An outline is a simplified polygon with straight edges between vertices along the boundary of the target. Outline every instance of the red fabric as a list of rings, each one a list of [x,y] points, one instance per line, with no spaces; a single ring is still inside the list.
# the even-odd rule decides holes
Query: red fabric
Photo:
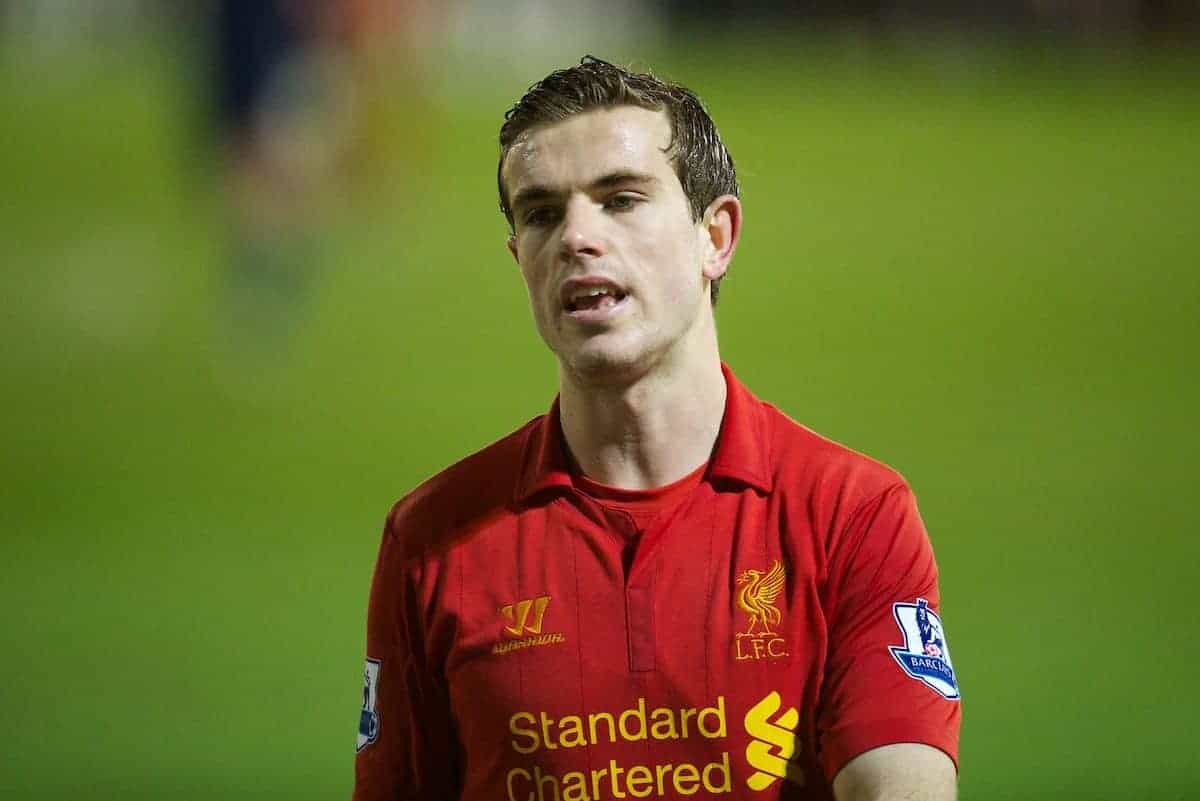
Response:
[[[574,488],[609,510],[626,513],[637,529],[643,529],[658,517],[673,510],[693,493],[707,470],[707,462],[686,476],[665,486],[644,490],[630,490],[602,484],[580,474],[573,475]]]
[[[829,799],[831,778],[854,755],[889,742],[925,742],[956,758],[961,708],[904,670],[888,648],[907,644],[892,606],[924,599],[938,611],[937,573],[927,535],[907,485],[893,470],[814,434],[751,395],[726,368],[728,398],[720,436],[708,466],[682,499],[644,528],[630,564],[622,561],[626,539],[618,515],[576,488],[566,463],[557,408],[429,480],[397,504],[389,518],[372,587],[368,618],[367,656],[379,661],[377,738],[357,754],[354,799],[522,799],[728,797],[778,799]],[[774,741],[796,751],[788,766]]]

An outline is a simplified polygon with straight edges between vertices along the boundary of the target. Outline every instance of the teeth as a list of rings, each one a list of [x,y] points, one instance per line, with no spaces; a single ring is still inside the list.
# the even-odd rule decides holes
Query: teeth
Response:
[[[570,299],[572,303],[583,297],[594,297],[604,295],[615,295],[616,291],[606,287],[599,286],[592,287],[574,292]]]

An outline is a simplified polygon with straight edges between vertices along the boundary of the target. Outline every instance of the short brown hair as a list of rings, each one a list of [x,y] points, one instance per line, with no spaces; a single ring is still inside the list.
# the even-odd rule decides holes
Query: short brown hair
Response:
[[[512,229],[514,220],[502,174],[503,165],[509,151],[521,134],[541,124],[556,122],[589,110],[625,105],[666,112],[671,128],[671,140],[667,151],[689,203],[693,220],[699,221],[706,208],[716,198],[724,194],[739,195],[739,190],[734,163],[713,122],[697,95],[685,87],[662,80],[648,73],[634,73],[589,55],[584,57],[579,65],[553,72],[529,88],[522,98],[506,112],[499,136],[501,152],[497,169],[497,180],[501,210]],[[717,301],[720,279],[711,282],[710,295],[713,305]]]

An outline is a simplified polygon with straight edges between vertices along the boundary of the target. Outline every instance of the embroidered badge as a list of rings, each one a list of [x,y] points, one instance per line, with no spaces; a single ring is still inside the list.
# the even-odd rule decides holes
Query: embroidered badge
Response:
[[[946,699],[955,700],[960,697],[956,678],[952,665],[948,646],[940,617],[929,606],[925,599],[919,597],[916,603],[893,603],[894,616],[905,638],[904,646],[890,646],[889,649],[900,666],[909,676],[922,682]]]
[[[746,630],[737,633],[734,642],[736,660],[776,659],[788,656],[783,638],[779,635],[777,628],[782,620],[782,614],[775,602],[786,585],[786,573],[780,561],[775,559],[768,570],[748,569],[737,577],[736,605],[748,617]]]
[[[378,681],[381,668],[381,661],[367,657],[364,672],[364,682],[356,748],[357,753],[376,741],[379,733],[380,723],[377,707],[377,695]]]
[[[565,642],[565,635],[561,632],[543,632],[543,620],[552,597],[544,595],[535,598],[519,600],[515,603],[505,605],[499,610],[502,617],[502,639],[494,644],[492,650],[492,654],[502,654],[523,648],[555,644]]]

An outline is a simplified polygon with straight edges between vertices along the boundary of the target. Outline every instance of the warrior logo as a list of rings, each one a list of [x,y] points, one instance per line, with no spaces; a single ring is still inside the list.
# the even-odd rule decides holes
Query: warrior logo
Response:
[[[931,609],[925,599],[919,597],[916,604],[900,603],[893,604],[894,616],[905,637],[905,645],[893,646],[889,649],[903,670],[912,678],[919,680],[947,699],[954,700],[960,698],[958,688],[943,627],[939,616]]]
[[[736,599],[737,607],[749,617],[746,630],[736,635],[735,646],[737,660],[785,657],[784,641],[775,630],[782,620],[782,614],[774,603],[786,585],[786,574],[780,560],[774,560],[769,570],[747,569],[736,580],[738,587]]]
[[[547,607],[551,599],[550,596],[541,596],[534,599],[521,600],[514,604],[508,604],[501,608],[501,613],[509,623],[504,627],[504,631],[512,637],[520,637],[528,635],[538,635],[542,633],[542,622]],[[529,614],[533,610],[532,618]]]
[[[381,661],[367,657],[364,674],[364,682],[356,748],[356,752],[360,751],[377,740],[380,724],[377,708],[377,692]]]
[[[492,654],[501,654],[528,647],[533,647],[566,642],[563,632],[543,632],[543,622],[551,597],[546,594],[535,598],[523,599],[511,604],[507,604],[499,609],[505,624],[502,628],[503,638],[492,646]]]

